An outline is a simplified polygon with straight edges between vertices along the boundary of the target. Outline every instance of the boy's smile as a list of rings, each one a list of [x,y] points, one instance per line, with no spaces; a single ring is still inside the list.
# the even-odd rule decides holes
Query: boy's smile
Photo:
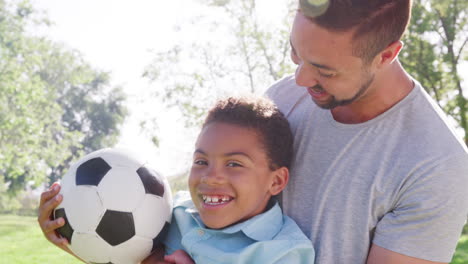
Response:
[[[232,124],[218,122],[214,122],[205,126],[197,139],[189,181],[190,192],[194,203],[199,212],[201,219],[207,227],[219,229],[248,219],[264,211],[270,198],[277,191],[272,191],[272,187],[275,183],[275,171],[270,170],[267,156],[255,130]]]

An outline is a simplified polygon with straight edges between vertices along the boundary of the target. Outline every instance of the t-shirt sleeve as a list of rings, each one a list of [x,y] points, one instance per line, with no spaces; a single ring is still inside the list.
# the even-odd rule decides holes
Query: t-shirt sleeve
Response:
[[[373,241],[376,245],[401,254],[431,261],[450,262],[462,230],[468,216],[468,159],[466,153],[462,155],[452,156],[428,166],[422,166],[415,171],[410,179],[402,185],[399,196],[393,210],[383,216],[377,225]]]

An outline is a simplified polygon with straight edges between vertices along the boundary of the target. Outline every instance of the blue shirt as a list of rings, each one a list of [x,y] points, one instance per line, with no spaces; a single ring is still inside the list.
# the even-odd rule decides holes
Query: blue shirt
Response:
[[[294,221],[283,214],[277,202],[267,211],[243,222],[221,229],[209,229],[202,222],[198,213],[187,192],[181,195],[178,193],[173,211],[173,216],[169,232],[165,241],[166,254],[170,254],[176,250],[182,249],[188,253],[196,263],[206,264],[235,263],[281,263],[294,264],[298,263],[313,264],[315,255],[311,242],[302,232]]]

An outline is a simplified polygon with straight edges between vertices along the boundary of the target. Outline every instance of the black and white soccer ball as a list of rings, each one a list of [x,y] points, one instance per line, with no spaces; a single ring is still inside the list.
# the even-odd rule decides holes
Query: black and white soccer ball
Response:
[[[57,231],[68,240],[70,249],[79,257],[89,263],[135,264],[141,261],[151,253],[161,242],[168,230],[171,219],[172,207],[172,198],[170,188],[166,178],[147,166],[141,158],[122,149],[111,149],[107,148],[89,154],[71,166],[70,170],[62,179],[60,192],[63,196],[63,201],[54,211],[54,218],[63,217],[67,223]]]

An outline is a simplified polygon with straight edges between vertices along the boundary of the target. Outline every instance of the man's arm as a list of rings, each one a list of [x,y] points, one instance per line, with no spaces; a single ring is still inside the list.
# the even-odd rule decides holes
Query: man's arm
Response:
[[[408,264],[443,264],[443,262],[434,262],[420,259],[400,254],[396,252],[388,250],[384,248],[380,247],[375,244],[372,244],[367,261],[367,264],[403,264],[401,263]]]

